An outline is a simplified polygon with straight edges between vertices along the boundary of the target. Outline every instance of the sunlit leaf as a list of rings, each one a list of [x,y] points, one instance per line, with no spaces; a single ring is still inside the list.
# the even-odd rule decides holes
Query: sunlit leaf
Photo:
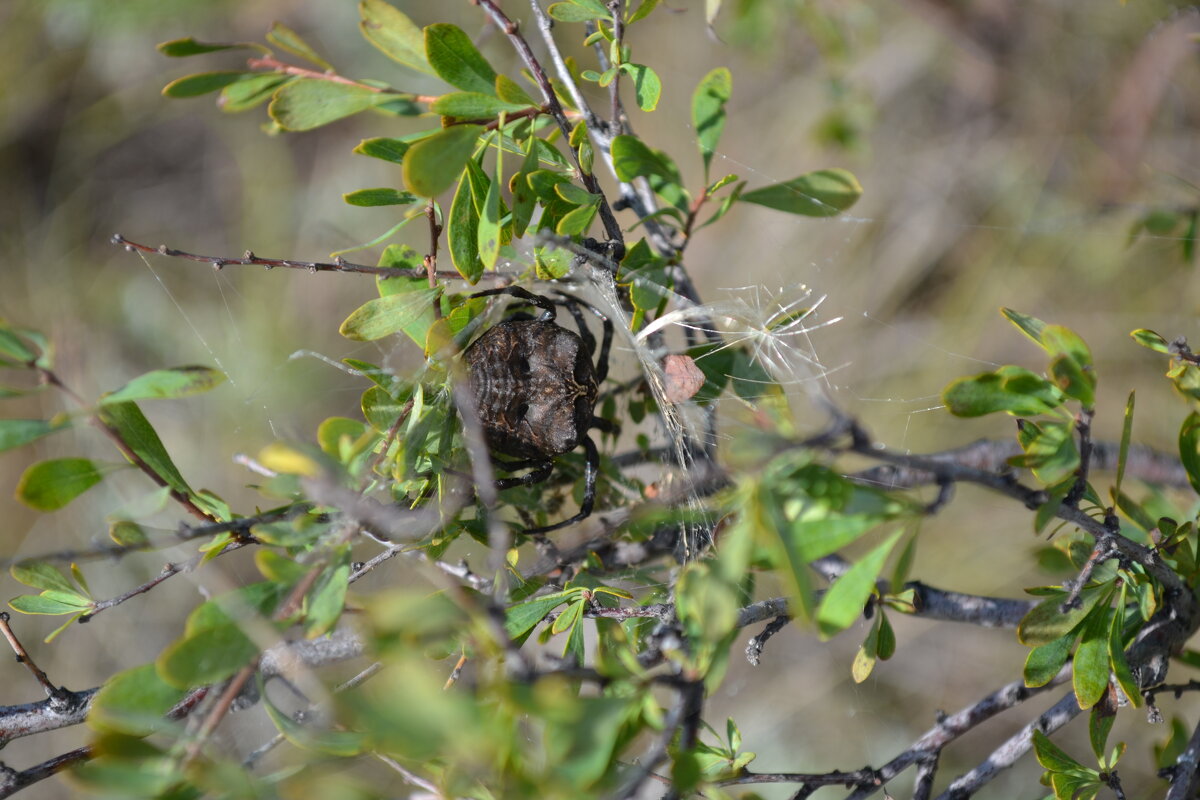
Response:
[[[40,511],[51,511],[63,508],[78,496],[101,481],[104,474],[92,460],[80,458],[64,458],[40,462],[26,469],[18,482],[16,493],[19,500]]]
[[[864,190],[854,175],[844,169],[828,169],[808,173],[794,179],[742,193],[739,200],[790,213],[816,217],[836,216],[854,205]]]
[[[418,196],[431,198],[440,194],[448,188],[459,178],[467,161],[476,147],[476,142],[484,127],[477,125],[455,125],[420,141],[409,149],[404,159],[403,174],[406,187]]]
[[[725,105],[731,97],[732,79],[729,69],[725,67],[718,67],[709,72],[700,82],[693,93],[691,110],[692,122],[696,132],[698,146],[704,162],[706,179],[713,155],[721,136],[726,120]]]
[[[311,78],[301,78],[287,83],[277,90],[268,109],[269,116],[285,130],[296,131],[310,130],[361,112],[393,99],[388,95],[364,86],[352,85]]]
[[[435,74],[426,57],[424,40],[421,29],[403,12],[383,0],[363,0],[358,4],[361,18],[360,27],[365,38],[390,58],[414,70],[428,74]]]
[[[152,371],[135,378],[116,391],[103,395],[100,400],[101,405],[106,405],[153,398],[176,398],[205,392],[223,383],[227,378],[223,372],[204,366],[184,366],[176,368]]]
[[[435,23],[424,28],[425,52],[428,62],[437,75],[451,85],[466,92],[476,92],[489,95],[494,94],[496,74],[494,70],[463,31],[456,26],[448,23]]]

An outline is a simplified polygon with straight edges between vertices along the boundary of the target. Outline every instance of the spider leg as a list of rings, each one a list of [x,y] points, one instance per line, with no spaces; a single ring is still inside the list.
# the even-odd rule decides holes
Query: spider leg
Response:
[[[607,375],[609,363],[609,356],[614,333],[612,322],[606,315],[590,304],[575,296],[561,291],[555,292],[562,300],[562,305],[567,308],[574,318],[590,355],[595,355],[595,340],[591,333],[586,329],[579,307],[585,308],[601,320],[603,331],[600,352],[595,365],[596,379],[598,383],[603,382]]]
[[[551,525],[535,528],[527,528],[523,532],[527,534],[541,534],[567,527],[581,521],[591,515],[595,503],[597,478],[599,469],[599,452],[590,437],[585,436],[581,442],[585,449],[585,464],[584,493],[579,512],[571,517]]]
[[[550,476],[553,466],[552,461],[543,461],[541,462],[534,462],[535,468],[526,474],[516,477],[495,479],[494,485],[497,491],[501,491],[519,486],[528,486],[543,482]],[[522,464],[514,468],[519,469],[527,465]]]
[[[538,317],[538,321],[554,321],[556,317],[556,310],[553,302],[542,296],[534,294],[519,286],[509,286],[480,291],[471,295],[472,298],[505,294],[526,300],[543,311]]]

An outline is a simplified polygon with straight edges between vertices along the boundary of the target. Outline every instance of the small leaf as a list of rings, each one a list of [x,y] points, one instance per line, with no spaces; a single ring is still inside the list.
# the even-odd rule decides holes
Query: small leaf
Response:
[[[275,22],[266,35],[267,40],[281,49],[317,65],[324,70],[332,71],[332,65],[319,56],[313,48],[294,31],[279,22]]]
[[[1073,631],[1103,597],[1108,597],[1111,590],[1111,583],[1083,589],[1079,596],[1080,605],[1064,613],[1060,609],[1066,597],[1066,593],[1056,590],[1036,606],[1023,618],[1018,627],[1018,640],[1029,646],[1037,646],[1051,643]]]
[[[365,38],[386,55],[401,64],[422,73],[435,74],[426,57],[424,39],[421,31],[407,15],[383,0],[363,0],[358,4],[361,18],[360,27]]]
[[[552,635],[557,635],[569,630],[577,625],[582,617],[582,612],[586,602],[581,598],[570,603],[565,610],[560,613],[552,623],[550,631]]]
[[[48,590],[38,595],[21,595],[9,601],[10,607],[22,613],[40,615],[55,615],[76,614],[92,608],[93,604],[90,599],[76,593]]]
[[[503,74],[498,74],[495,85],[496,95],[504,101],[522,108],[538,105],[537,101],[531,96],[517,83]]]
[[[48,590],[56,590],[69,593],[76,593],[76,588],[66,576],[58,568],[47,562],[35,560],[19,562],[10,567],[11,574],[18,582],[37,589]]]
[[[862,193],[863,189],[854,175],[843,169],[827,169],[808,173],[788,181],[775,184],[741,194],[739,200],[794,214],[816,217],[836,216],[854,205]]]
[[[1133,675],[1124,653],[1121,632],[1122,613],[1114,613],[1109,634],[1108,650],[1110,663],[1118,685],[1129,701],[1136,708],[1140,708],[1144,702],[1140,687]],[[1124,608],[1125,588],[1122,587],[1121,601],[1117,606],[1118,610]]]
[[[415,195],[390,188],[370,188],[343,194],[343,200],[348,204],[363,207],[394,205],[407,205],[415,203],[419,200]]]
[[[559,591],[511,606],[506,613],[505,629],[511,639],[516,639],[529,631],[552,610],[568,600],[576,593],[568,591]]]
[[[1192,411],[1184,421],[1181,427],[1179,435],[1179,450],[1181,462],[1186,472],[1190,483],[1195,491],[1200,493],[1200,413]]]
[[[832,584],[822,600],[817,612],[817,626],[822,637],[826,638],[849,627],[863,614],[866,601],[874,590],[876,580],[893,548],[902,535],[903,531],[896,531],[865,555]]]
[[[943,400],[951,414],[964,417],[975,417],[1001,411],[1017,416],[1027,417],[1051,412],[1061,404],[1064,398],[1061,391],[1054,384],[1024,368],[1009,365],[992,372],[959,379],[949,384],[943,393]]]
[[[1080,641],[1076,651],[1073,663],[1073,682],[1076,698],[1081,709],[1088,709],[1095,705],[1108,687],[1109,677],[1108,635],[1109,631],[1107,607],[1101,607],[1094,610],[1084,625]]]
[[[1048,643],[1032,648],[1027,657],[1024,669],[1024,682],[1027,687],[1038,687],[1046,685],[1055,677],[1065,664],[1076,638],[1074,634],[1070,633]]]
[[[70,423],[65,420],[15,419],[0,419],[0,452],[18,447],[54,432],[70,427]]]
[[[480,263],[485,270],[494,268],[499,255],[502,236],[501,225],[501,183],[503,172],[502,161],[503,147],[496,147],[497,159],[495,177],[489,182],[484,200],[479,209],[479,219],[477,229],[477,243]]]
[[[1122,432],[1119,448],[1116,479],[1113,491],[1114,496],[1120,495],[1126,467],[1131,439],[1133,419],[1135,404],[1135,391],[1130,391],[1125,408]]]
[[[152,398],[176,398],[205,392],[221,384],[227,379],[223,372],[204,366],[185,366],[169,369],[152,371],[134,379],[118,390],[104,395],[100,400],[100,405],[106,405]]]
[[[163,96],[179,99],[199,96],[219,90],[232,84],[258,77],[258,74],[244,71],[198,73],[180,78],[166,85],[162,90]]]
[[[449,188],[461,174],[466,163],[475,149],[477,140],[484,127],[477,125],[457,125],[445,129],[413,145],[407,152],[403,165],[404,183],[409,190],[422,197],[433,198]]]
[[[156,662],[157,672],[164,682],[178,689],[187,689],[217,682],[234,674],[249,662],[259,652],[257,647],[232,621],[201,629],[170,645],[161,653]]]
[[[636,100],[641,111],[650,112],[655,110],[660,99],[662,91],[661,79],[651,67],[627,62],[620,65],[622,70],[633,80]]]
[[[483,272],[483,265],[480,259],[479,244],[479,212],[474,202],[470,179],[464,176],[460,181],[451,203],[450,211],[446,223],[446,235],[452,263],[462,277],[472,284],[478,281]]]
[[[285,130],[294,131],[310,130],[358,113],[391,100],[391,96],[364,86],[352,85],[311,78],[301,78],[289,82],[277,90],[268,109],[269,116]]]
[[[18,499],[37,510],[51,511],[63,508],[78,496],[101,481],[104,475],[91,460],[80,458],[64,458],[40,462],[30,467],[24,472],[18,483],[16,492]]]
[[[1002,315],[1040,346],[1044,347],[1042,337],[1042,333],[1046,326],[1045,322],[1032,316],[1026,315],[1009,308],[1001,308]]]
[[[344,337],[356,341],[373,341],[400,331],[424,315],[436,298],[440,296],[441,290],[428,288],[372,299],[351,313],[341,325],[339,331]]]
[[[257,43],[207,43],[198,41],[191,37],[187,37],[156,44],[156,49],[165,56],[172,57],[186,57],[232,49],[255,49],[264,53],[270,53],[266,47]]]
[[[456,26],[448,23],[437,23],[424,28],[425,51],[428,62],[438,76],[451,85],[464,91],[494,94],[496,73],[464,32]]]
[[[1166,354],[1170,354],[1170,348],[1168,342],[1160,335],[1153,331],[1145,329],[1138,329],[1129,333],[1135,342],[1142,346],[1160,353]]]
[[[146,736],[167,725],[165,715],[184,696],[185,692],[161,681],[153,664],[146,664],[116,674],[109,678],[95,696],[88,712],[87,723],[90,728],[100,733],[121,733],[133,736]]]
[[[611,147],[613,162],[613,168],[619,180],[627,182],[637,177],[656,175],[668,181],[675,181],[677,176],[664,160],[662,154],[649,148],[637,137],[623,134],[614,138]]]
[[[1055,744],[1043,733],[1035,728],[1032,735],[1032,740],[1036,757],[1040,765],[1049,771],[1059,773],[1084,770],[1083,766]]]
[[[134,402],[103,405],[99,411],[100,419],[115,430],[138,458],[174,490],[197,499],[195,494],[179,472],[152,426]]]
[[[727,67],[718,67],[710,72],[701,80],[693,94],[692,103],[692,122],[696,132],[698,146],[704,162],[706,180],[713,155],[722,134],[726,119],[725,105],[731,97],[732,83],[731,73]]]
[[[279,87],[295,78],[291,76],[269,73],[265,74],[259,73],[231,84],[222,89],[217,101],[218,108],[227,113],[235,113],[251,109],[268,100]]]
[[[1089,738],[1094,754],[1100,763],[1104,760],[1107,739],[1117,715],[1111,711],[1104,713],[1105,709],[1099,706],[1093,708],[1089,716]]]
[[[598,204],[581,205],[566,214],[559,221],[555,228],[556,233],[565,236],[578,236],[584,234],[590,226],[598,211]]]
[[[381,137],[362,140],[359,145],[354,148],[353,152],[398,164],[402,164],[406,153],[413,144],[402,139]]]
[[[443,116],[461,119],[489,119],[497,117],[503,112],[513,112],[525,110],[529,106],[507,102],[492,95],[476,92],[456,92],[441,96],[430,105],[430,110]]]
[[[341,548],[336,558],[317,580],[306,599],[305,636],[310,639],[323,635],[331,630],[341,616],[345,601],[351,569],[350,548],[346,546]]]
[[[585,22],[597,20],[610,20],[613,15],[599,2],[588,2],[560,2],[551,4],[547,9],[547,13],[555,20],[566,22]]]

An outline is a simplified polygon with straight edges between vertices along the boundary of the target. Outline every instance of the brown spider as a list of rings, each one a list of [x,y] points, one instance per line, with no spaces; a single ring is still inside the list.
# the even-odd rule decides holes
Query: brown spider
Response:
[[[522,314],[496,324],[475,339],[463,352],[471,392],[487,444],[495,453],[520,460],[495,462],[498,468],[507,472],[530,468],[524,476],[497,479],[497,490],[544,482],[552,472],[554,458],[583,445],[585,452],[584,494],[578,514],[552,525],[528,529],[525,533],[543,533],[569,526],[591,515],[595,500],[599,453],[587,430],[594,428],[615,432],[616,425],[593,415],[600,383],[606,378],[613,331],[611,322],[596,309],[573,296],[557,291],[555,301],[515,286],[486,290],[471,296],[478,297],[508,294],[541,309],[536,319]],[[603,321],[603,336],[599,356],[593,366],[596,344],[580,309],[584,307]],[[556,302],[568,310],[580,330],[578,334],[556,324]]]

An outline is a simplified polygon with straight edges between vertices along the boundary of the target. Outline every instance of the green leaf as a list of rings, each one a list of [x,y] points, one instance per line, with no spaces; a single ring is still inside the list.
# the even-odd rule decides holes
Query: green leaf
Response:
[[[530,95],[517,83],[503,74],[498,74],[495,85],[496,95],[504,101],[522,108],[538,105],[537,101]]]
[[[305,635],[310,639],[320,636],[331,630],[341,616],[345,601],[351,569],[350,548],[346,546],[341,548],[335,560],[320,576],[306,598]]]
[[[976,417],[999,411],[1003,411],[1015,416],[1034,416],[1051,412],[1063,402],[1064,398],[1057,386],[1026,369],[1008,364],[993,372],[958,379],[947,386],[943,393],[943,400],[951,414],[964,417]]]
[[[332,65],[319,56],[313,48],[294,31],[279,22],[275,22],[266,35],[267,40],[281,49],[303,59],[315,64],[324,70],[333,71]]]
[[[134,401],[101,406],[98,413],[100,420],[114,429],[137,456],[172,489],[197,499],[195,494],[175,466],[154,429]]]
[[[391,95],[362,86],[339,83],[320,79],[301,78],[289,82],[276,91],[268,109],[269,116],[285,130],[296,131],[310,130],[358,113],[394,99]]]
[[[660,0],[643,0],[638,7],[629,17],[627,21],[628,26],[647,16],[659,5]]]
[[[63,508],[78,496],[102,480],[104,475],[93,461],[81,458],[64,458],[40,462],[26,469],[18,483],[16,491],[18,499],[33,508],[43,511],[51,511]]]
[[[1021,313],[1009,308],[1001,308],[1002,315],[1023,332],[1032,340],[1040,346],[1044,347],[1042,333],[1046,325],[1042,320]]]
[[[211,684],[231,676],[248,663],[258,652],[258,648],[240,629],[234,622],[227,622],[199,629],[168,646],[155,661],[158,674],[167,684],[179,689],[184,689]]]
[[[503,172],[502,160],[504,147],[496,147],[497,159],[495,177],[489,182],[483,202],[480,207],[477,231],[477,244],[480,263],[485,270],[494,268],[499,255],[502,237],[501,222],[501,183]]]
[[[317,436],[318,443],[322,450],[335,458],[341,455],[343,440],[353,442],[361,437],[366,431],[365,424],[359,420],[342,417],[331,417],[322,421],[318,427]]]
[[[162,90],[163,96],[179,99],[199,96],[222,89],[236,83],[259,77],[259,74],[243,71],[225,71],[221,72],[198,73],[177,79],[166,85]]]
[[[1125,408],[1121,440],[1119,448],[1116,479],[1113,491],[1114,498],[1120,494],[1125,472],[1131,440],[1132,428],[1135,403],[1135,391],[1130,391]]]
[[[586,604],[584,600],[576,593],[577,598],[570,603],[565,610],[558,615],[552,623],[550,631],[552,635],[558,635],[575,627],[579,622],[582,617],[582,613]]]
[[[341,325],[339,331],[344,337],[356,341],[373,341],[403,330],[423,318],[434,302],[441,295],[441,289],[426,288],[372,299],[351,313]],[[424,347],[424,335],[419,342]]]
[[[88,598],[73,592],[47,590],[38,595],[21,595],[9,601],[9,605],[15,610],[22,613],[40,615],[54,615],[77,614],[93,607],[92,601]]]
[[[386,55],[401,64],[422,73],[435,74],[426,57],[424,39],[421,31],[407,15],[383,0],[363,0],[358,4],[361,18],[360,27],[365,38]]]
[[[154,664],[146,664],[116,674],[109,678],[95,696],[88,713],[87,724],[92,730],[103,733],[120,733],[136,736],[146,736],[164,727],[166,713],[183,698],[185,692],[164,682],[159,678]]]
[[[292,76],[269,73],[264,74],[260,73],[228,85],[221,90],[217,105],[223,112],[236,113],[254,108],[269,99],[278,87],[294,79]]]
[[[510,606],[506,612],[505,629],[510,638],[516,639],[529,631],[552,610],[573,597],[578,593],[570,591],[559,591]]]
[[[1027,687],[1039,687],[1048,684],[1065,665],[1076,637],[1072,632],[1048,643],[1032,648],[1028,654],[1024,668],[1024,682]]]
[[[18,447],[54,432],[70,427],[70,423],[66,419],[49,421],[37,419],[0,419],[0,452]]]
[[[649,148],[637,137],[622,134],[614,138],[611,145],[611,153],[613,161],[613,168],[619,180],[627,182],[637,177],[655,175],[674,183],[677,179],[677,173],[665,160],[662,154]]]
[[[1145,329],[1138,329],[1129,333],[1135,342],[1142,346],[1160,353],[1166,354],[1170,354],[1170,347],[1168,342],[1160,335],[1153,331]]]
[[[1102,598],[1109,598],[1112,588],[1111,582],[1101,585],[1082,589],[1079,606],[1064,613],[1059,609],[1067,597],[1065,592],[1055,591],[1035,607],[1023,618],[1018,627],[1018,640],[1028,646],[1037,646],[1051,643],[1073,631]]]
[[[430,65],[439,77],[458,89],[490,95],[495,91],[496,72],[475,47],[466,33],[456,26],[448,23],[437,23],[424,28],[425,52]]]
[[[460,180],[451,203],[450,212],[446,222],[446,231],[448,247],[452,262],[456,269],[468,282],[473,284],[478,281],[483,272],[483,265],[480,259],[479,244],[479,214],[473,196],[470,179],[464,175]]]
[[[1192,411],[1184,421],[1179,434],[1179,449],[1181,462],[1188,476],[1188,480],[1195,491],[1200,493],[1200,413]]]
[[[204,366],[184,366],[176,368],[152,371],[134,379],[118,390],[104,395],[99,401],[101,405],[107,405],[152,398],[176,398],[205,392],[221,384],[227,379],[223,372]]]
[[[713,154],[721,137],[726,119],[725,105],[731,97],[732,79],[729,69],[725,67],[719,67],[709,72],[700,82],[693,93],[691,115],[697,138],[697,142],[704,164],[706,182]]]
[[[354,148],[353,153],[364,155],[398,164],[402,164],[406,153],[413,144],[402,139],[381,137],[362,140],[359,145]]]
[[[39,353],[31,346],[27,336],[23,336],[21,332],[14,330],[0,321],[0,353],[14,359],[24,365],[34,364],[39,358]]]
[[[862,193],[863,189],[854,175],[844,169],[827,169],[808,173],[794,179],[743,193],[738,199],[789,213],[815,217],[836,216],[854,205]]]
[[[510,180],[509,187],[512,197],[511,222],[513,237],[523,236],[532,217],[538,197],[529,183],[528,176],[538,168],[537,148],[535,143],[541,140],[531,134],[525,153],[525,158],[520,169]]]
[[[445,129],[413,145],[407,152],[403,165],[403,175],[406,188],[422,197],[433,198],[449,188],[460,176],[467,161],[475,150],[477,139],[484,129],[478,125],[457,125]]]
[[[408,205],[418,202],[419,198],[412,194],[385,187],[365,189],[343,194],[343,200],[350,205],[365,207],[396,205]]]
[[[1121,599],[1116,607],[1118,611],[1114,613],[1109,633],[1108,650],[1112,670],[1118,685],[1133,707],[1139,708],[1145,703],[1139,686],[1133,675],[1124,653],[1122,638],[1122,625],[1123,617],[1119,610],[1125,607],[1125,587],[1122,587]]]
[[[559,221],[555,228],[557,234],[567,236],[576,236],[584,234],[590,226],[598,211],[598,204],[581,205],[566,214]]]
[[[578,2],[572,0],[568,2],[560,2],[551,4],[546,11],[555,20],[566,22],[584,22],[596,20],[610,20],[612,16],[602,3],[591,1]]]
[[[1084,770],[1083,766],[1055,744],[1043,733],[1035,728],[1032,735],[1032,741],[1036,757],[1040,765],[1048,771],[1060,773]]]
[[[159,52],[168,57],[186,57],[232,49],[255,49],[264,53],[271,52],[264,46],[257,43],[207,43],[198,41],[191,37],[187,37],[160,43],[155,47]]]
[[[619,68],[633,80],[636,100],[642,111],[651,112],[655,110],[661,97],[662,89],[661,79],[653,69],[644,65],[625,62]]]
[[[443,116],[461,119],[493,119],[503,112],[513,112],[525,110],[529,106],[505,101],[490,94],[475,92],[457,92],[441,96],[430,105],[430,110]]]
[[[831,514],[813,518],[802,518],[790,524],[788,534],[792,538],[802,559],[809,562],[831,554],[850,544],[883,522],[881,517],[871,514]]]
[[[817,611],[816,621],[822,638],[827,638],[851,626],[863,613],[866,601],[875,589],[875,582],[893,548],[904,532],[896,531],[871,550],[835,581],[826,593]]]
[[[1105,713],[1106,709],[1099,707],[1094,707],[1089,716],[1089,738],[1094,754],[1099,762],[1103,761],[1105,757],[1106,744],[1108,736],[1116,719],[1116,713]]]
[[[10,567],[11,574],[18,582],[37,589],[48,590],[56,590],[69,593],[76,593],[76,587],[58,568],[47,562],[35,560],[31,561],[18,562]]]
[[[1049,486],[1056,486],[1076,473],[1080,464],[1080,455],[1072,433],[1074,426],[1065,422],[1052,421],[1039,424],[1026,420],[1018,432],[1018,440],[1026,454],[1009,459],[1011,465],[1032,469],[1036,478]]]

